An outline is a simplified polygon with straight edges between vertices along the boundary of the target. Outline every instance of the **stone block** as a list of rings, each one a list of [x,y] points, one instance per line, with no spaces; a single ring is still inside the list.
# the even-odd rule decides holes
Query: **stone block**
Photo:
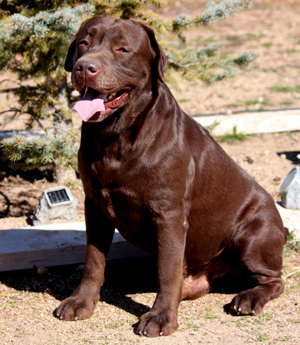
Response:
[[[72,222],[76,221],[76,217],[77,199],[73,196],[71,192],[68,188],[63,186],[58,186],[60,187],[55,187],[44,190],[41,196],[34,212],[33,221],[33,225],[36,226],[46,224],[61,223],[68,222]]]
[[[279,188],[279,192],[281,196],[282,206],[288,209],[300,209],[300,167],[295,167],[297,168],[292,169],[286,177],[281,184]]]

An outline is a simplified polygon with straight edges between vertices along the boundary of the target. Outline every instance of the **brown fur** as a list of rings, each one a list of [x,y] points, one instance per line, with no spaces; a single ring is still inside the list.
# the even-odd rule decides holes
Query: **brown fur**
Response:
[[[282,256],[285,234],[281,219],[270,196],[244,171],[233,161],[200,125],[182,111],[163,80],[166,59],[156,41],[152,29],[140,23],[98,16],[83,23],[71,44],[66,61],[66,70],[72,71],[72,81],[76,89],[80,90],[86,85],[104,93],[112,93],[129,87],[131,91],[122,104],[95,122],[83,123],[81,145],[79,153],[79,168],[86,195],[85,208],[86,212],[87,240],[86,263],[81,283],[71,296],[62,302],[56,312],[58,317],[65,320],[83,319],[91,316],[99,298],[99,291],[104,279],[105,263],[116,227],[129,242],[156,254],[158,263],[158,293],[152,309],[141,317],[135,329],[135,333],[148,336],[169,335],[177,329],[177,309],[181,300],[197,298],[213,290],[221,291],[234,290],[242,291],[225,307],[225,312],[236,315],[258,314],[268,301],[279,296],[285,287],[281,278]],[[126,52],[119,52],[119,47],[126,47]]]

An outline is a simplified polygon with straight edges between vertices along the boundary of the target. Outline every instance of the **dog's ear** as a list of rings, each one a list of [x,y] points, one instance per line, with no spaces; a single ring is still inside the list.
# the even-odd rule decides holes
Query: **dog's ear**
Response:
[[[166,69],[167,65],[167,60],[165,55],[162,49],[156,40],[154,32],[152,28],[148,26],[141,23],[140,24],[142,25],[146,32],[149,38],[152,47],[156,55],[154,62],[157,68],[158,76],[161,81],[164,81],[164,73]]]
[[[66,58],[64,67],[67,72],[72,72],[74,63],[74,58],[76,50],[76,35],[72,38],[68,51],[67,56]]]

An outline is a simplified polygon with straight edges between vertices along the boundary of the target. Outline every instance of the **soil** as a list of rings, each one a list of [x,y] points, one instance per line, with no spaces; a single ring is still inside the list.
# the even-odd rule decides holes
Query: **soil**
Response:
[[[49,268],[40,274],[34,269],[0,274],[0,343],[21,345],[32,344],[218,344],[300,344],[300,289],[299,285],[300,254],[289,242],[285,249],[283,274],[286,278],[286,289],[281,297],[267,304],[262,314],[254,317],[233,317],[223,313],[222,306],[230,301],[233,295],[211,294],[195,301],[182,301],[179,310],[179,330],[168,338],[150,339],[138,337],[132,333],[132,326],[140,315],[151,306],[155,298],[155,264],[152,258],[131,259],[108,262],[105,284],[101,291],[101,299],[91,319],[77,322],[62,322],[53,317],[52,313],[62,299],[68,296],[80,281],[82,267],[70,266]],[[216,22],[207,27],[199,27],[188,33],[188,44],[203,46],[210,42],[219,42],[223,44],[222,54],[235,54],[246,50],[260,53],[251,68],[232,79],[208,86],[196,81],[189,83],[180,81],[183,90],[174,92],[182,107],[188,114],[228,113],[247,110],[290,108],[300,108],[300,85],[298,81],[300,65],[300,5],[298,0],[273,1],[257,0],[251,9],[238,13],[227,19]],[[244,141],[220,141],[220,145],[273,196],[275,201],[281,201],[278,192],[279,185],[291,169],[300,163],[297,155],[300,151],[300,132],[247,136]],[[0,173],[0,229],[25,227],[31,224],[33,211],[43,190],[58,185],[53,180],[51,166],[28,173],[14,172],[4,168]],[[187,0],[180,2],[170,1],[171,5],[162,10],[163,15],[173,17],[181,11],[193,16],[202,12],[206,1]],[[68,180],[67,185],[78,200],[77,220],[81,222],[84,218],[83,204],[84,195],[80,179]],[[19,121],[4,129],[23,129],[23,122]],[[1,98],[0,112],[13,100]],[[5,158],[0,163],[6,168]]]

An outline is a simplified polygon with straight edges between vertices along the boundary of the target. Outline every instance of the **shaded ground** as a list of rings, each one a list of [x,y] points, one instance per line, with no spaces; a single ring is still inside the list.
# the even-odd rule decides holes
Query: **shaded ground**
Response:
[[[39,344],[133,344],[162,345],[206,344],[299,344],[300,335],[299,284],[299,273],[291,276],[287,279],[285,291],[281,297],[270,302],[265,308],[263,313],[254,317],[233,317],[223,313],[223,305],[227,303],[232,299],[233,295],[211,294],[194,301],[185,301],[180,304],[179,313],[179,329],[172,336],[153,339],[140,337],[133,334],[132,327],[140,315],[146,311],[153,304],[155,297],[155,273],[153,269],[154,264],[151,258],[116,261],[108,264],[106,275],[106,282],[102,289],[100,301],[93,316],[88,320],[73,322],[64,322],[54,318],[52,314],[61,299],[66,297],[79,282],[81,274],[74,266],[49,269],[49,274],[42,276],[38,276],[35,270],[5,273],[0,274],[0,314],[1,322],[0,329],[1,343],[6,344],[24,345]],[[299,253],[286,249],[284,274],[288,275],[299,269]]]

